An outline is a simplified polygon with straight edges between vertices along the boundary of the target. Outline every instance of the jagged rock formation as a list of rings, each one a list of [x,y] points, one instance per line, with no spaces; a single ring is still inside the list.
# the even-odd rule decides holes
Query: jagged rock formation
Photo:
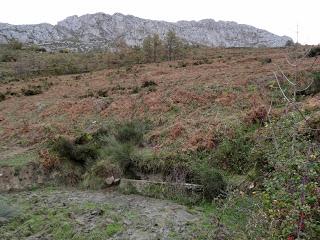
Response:
[[[0,43],[4,43],[13,38],[25,43],[34,43],[51,48],[71,48],[85,51],[94,48],[108,47],[112,43],[119,39],[125,40],[128,45],[137,45],[141,44],[144,38],[150,34],[158,33],[162,39],[169,30],[174,30],[178,36],[190,43],[209,46],[230,47],[280,47],[285,45],[291,38],[284,36],[278,36],[267,31],[256,28],[248,25],[238,24],[234,22],[216,21],[209,19],[198,21],[181,21],[174,23],[142,19],[134,16],[117,13],[113,15],[99,13],[80,16],[73,16],[69,17],[55,25],[46,24],[28,25],[13,25],[0,23]]]

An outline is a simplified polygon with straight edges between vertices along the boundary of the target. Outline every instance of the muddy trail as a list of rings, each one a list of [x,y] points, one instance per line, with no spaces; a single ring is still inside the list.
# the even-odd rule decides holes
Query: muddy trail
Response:
[[[0,239],[27,239],[31,240],[40,239],[133,239],[137,240],[166,239],[220,239],[217,230],[221,231],[211,224],[211,220],[201,212],[200,208],[190,208],[168,201],[149,198],[136,195],[124,195],[117,192],[104,192],[72,190],[65,190],[44,189],[40,190],[28,191],[16,193],[1,194],[1,199],[9,203],[16,215],[13,220],[9,220],[5,223],[0,224]]]

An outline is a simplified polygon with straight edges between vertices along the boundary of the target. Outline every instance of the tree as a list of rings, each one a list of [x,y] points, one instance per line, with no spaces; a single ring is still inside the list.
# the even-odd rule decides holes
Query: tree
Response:
[[[163,43],[158,34],[153,34],[152,36],[150,35],[146,38],[144,39],[143,44],[143,50],[146,62],[158,62],[162,54],[162,49]]]
[[[144,59],[146,62],[150,62],[152,61],[153,53],[152,38],[150,35],[146,37],[143,42],[143,47]]]
[[[162,42],[158,34],[154,34],[152,38],[153,48],[153,62],[157,62],[158,61],[161,54],[162,44]]]
[[[166,43],[167,57],[169,61],[174,60],[175,60],[178,58],[182,51],[182,42],[178,36],[177,38],[175,31],[171,30],[167,33],[166,38]]]

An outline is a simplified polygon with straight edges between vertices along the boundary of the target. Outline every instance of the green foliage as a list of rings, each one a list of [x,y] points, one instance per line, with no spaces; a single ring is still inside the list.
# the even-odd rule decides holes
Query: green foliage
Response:
[[[145,130],[143,124],[142,124],[138,122],[132,122],[127,122],[120,124],[119,123],[117,127],[116,125],[117,131],[115,135],[116,140],[120,142],[121,143],[130,143],[134,145],[139,145],[142,143],[143,139],[144,132]]]
[[[62,137],[59,137],[54,143],[53,149],[59,154],[59,156],[63,158],[71,161],[79,165],[84,166],[90,164],[98,158],[98,151],[97,147],[93,144],[92,143],[82,144],[77,144],[69,140]]]
[[[194,169],[193,173],[195,177],[193,177],[195,182],[200,184],[203,185],[204,191],[204,197],[209,200],[212,200],[213,198],[226,195],[226,191],[227,185],[222,175],[215,169],[211,167],[207,164],[200,164],[198,163]]]
[[[267,127],[269,131],[274,133],[275,138],[274,143],[270,142],[265,142],[261,145],[264,157],[265,157],[269,166],[268,176],[264,181],[264,186],[265,190],[261,195],[266,212],[273,223],[270,227],[270,234],[276,238],[295,238],[299,235],[300,238],[309,239],[315,239],[320,235],[319,220],[320,222],[319,213],[320,207],[317,201],[318,195],[317,190],[319,185],[320,165],[320,154],[318,145],[312,142],[304,136],[295,134],[296,124],[303,119],[298,113],[292,113]]]
[[[17,50],[21,50],[23,46],[24,45],[20,42],[14,39],[13,38],[10,42],[9,40],[8,46],[10,49]]]
[[[117,233],[122,231],[122,229],[123,229],[121,224],[117,223],[111,223],[113,224],[108,224],[106,228],[106,232],[109,237],[110,237],[116,234]]]
[[[9,51],[5,51],[1,53],[0,56],[0,62],[15,62],[17,61],[17,57],[13,52]]]
[[[320,91],[320,72],[313,72],[312,75],[313,80],[312,89],[312,93],[315,94],[319,93]]]
[[[112,176],[115,178],[120,178],[122,175],[122,171],[118,163],[112,162],[111,160],[107,159],[101,159],[103,160],[99,160],[93,165],[88,169],[84,175],[82,185],[87,188],[94,189],[101,189],[107,186],[105,181],[107,177],[111,177]]]
[[[254,144],[251,138],[252,129],[241,126],[234,128],[234,136],[224,136],[223,140],[218,146],[216,150],[213,154],[217,162],[222,166],[226,166],[228,171],[229,170],[233,172],[240,174],[245,173],[252,168],[255,164],[255,162],[250,160],[250,154]]]
[[[310,57],[315,57],[320,55],[320,48],[318,45],[317,47],[313,47],[309,52],[307,56]]]

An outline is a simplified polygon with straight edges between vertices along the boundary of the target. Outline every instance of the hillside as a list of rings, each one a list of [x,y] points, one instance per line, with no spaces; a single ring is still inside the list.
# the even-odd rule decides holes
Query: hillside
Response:
[[[285,36],[281,37],[264,30],[260,29],[254,27],[233,22],[215,21],[211,19],[207,19],[199,21],[181,21],[174,23],[150,20],[140,18],[129,15],[125,15],[118,13],[111,15],[100,13],[79,16],[71,16],[57,23],[57,25],[44,24],[30,25],[13,25],[0,23],[0,43],[5,43],[12,39],[15,39],[21,42],[39,44],[49,49],[62,49],[66,48],[83,51],[98,48],[105,48],[112,47],[113,42],[123,39],[129,46],[140,45],[148,35],[156,33],[163,39],[169,30],[174,30],[180,38],[191,44],[196,44],[213,47],[283,47],[291,38]]]
[[[319,141],[319,96],[320,67],[317,57],[319,49],[308,54],[311,47],[271,48],[190,48],[181,60],[139,63],[127,59],[136,59],[129,48],[119,53],[100,52],[96,53],[49,53],[23,47],[19,49],[11,49],[1,66],[0,87],[0,190],[20,189],[38,183],[44,184],[44,188],[16,193],[6,193],[0,200],[0,213],[11,221],[0,222],[0,236],[5,239],[47,237],[54,239],[80,239],[87,238],[138,239],[143,236],[147,239],[294,239],[304,235],[306,239],[316,239],[319,234],[319,169],[320,164]],[[185,192],[178,187],[175,191],[166,191],[164,187],[149,187],[144,195],[173,200],[188,207],[167,201],[127,195],[117,192],[116,180],[124,178],[142,181],[203,186],[200,198],[184,196]],[[13,205],[23,213],[5,213],[1,204]],[[137,194],[139,189],[133,189],[127,192]],[[296,67],[288,60],[298,61]]]

